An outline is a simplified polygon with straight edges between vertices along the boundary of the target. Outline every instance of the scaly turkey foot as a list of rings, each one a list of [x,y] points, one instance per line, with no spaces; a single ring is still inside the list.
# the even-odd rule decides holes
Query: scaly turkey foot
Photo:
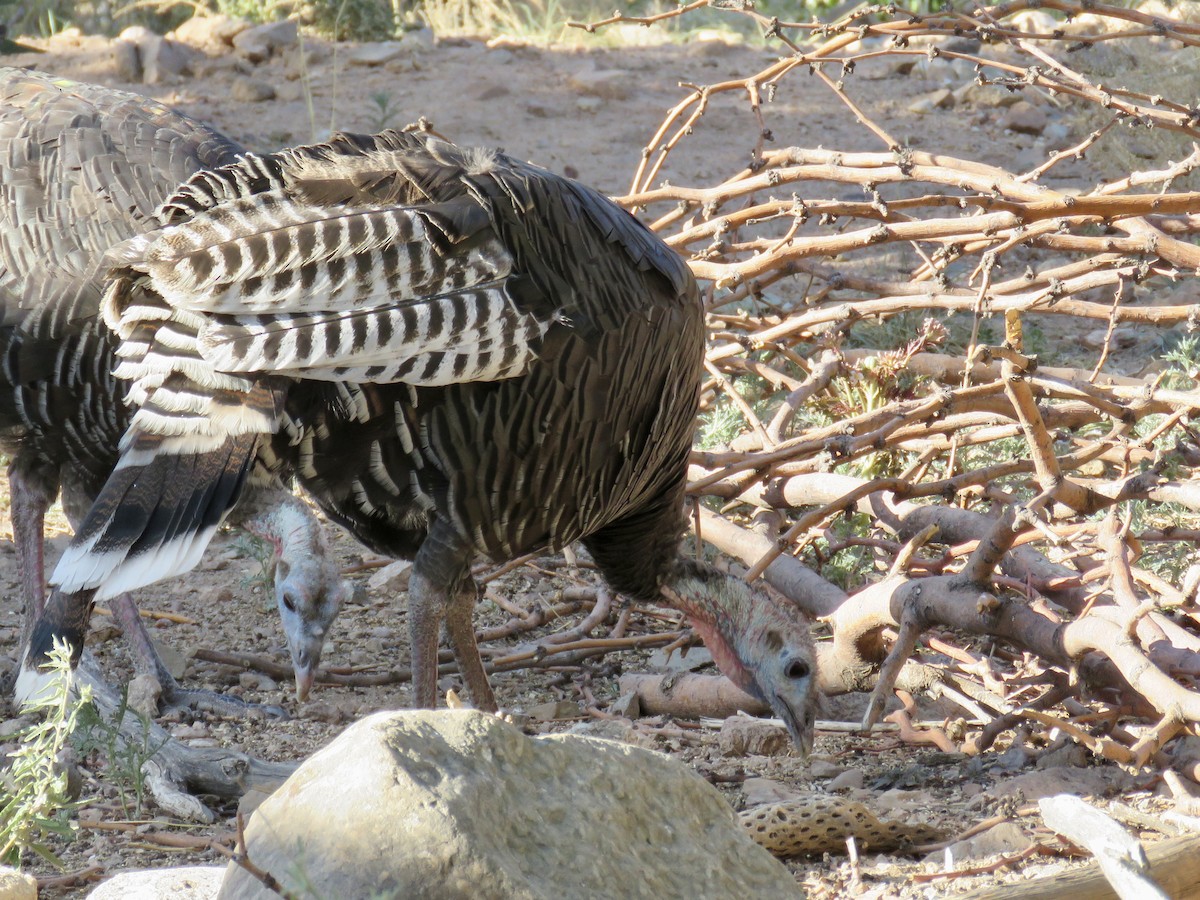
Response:
[[[129,594],[120,594],[111,601],[112,611],[128,642],[139,670],[152,676],[160,687],[160,711],[164,714],[186,710],[230,717],[263,716],[281,719],[289,718],[286,712],[281,706],[258,704],[236,697],[207,690],[182,688],[167,669],[143,624],[135,603]]]
[[[201,689],[183,689],[172,679],[169,685],[164,685],[160,700],[160,711],[163,716],[176,712],[189,711],[227,717],[265,717],[283,720],[289,718],[288,713],[280,706],[272,704],[259,704],[234,696]]]

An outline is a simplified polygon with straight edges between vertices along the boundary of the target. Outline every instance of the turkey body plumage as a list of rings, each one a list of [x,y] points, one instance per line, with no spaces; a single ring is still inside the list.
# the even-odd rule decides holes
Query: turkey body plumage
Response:
[[[119,461],[119,443],[134,414],[124,401],[126,386],[115,377],[117,341],[99,314],[107,276],[104,255],[112,245],[158,226],[157,208],[184,180],[199,170],[235,162],[242,148],[210,128],[138,95],[15,69],[0,69],[0,446],[8,456],[14,526],[28,626],[41,611],[44,599],[42,536],[44,512],[60,492],[69,520],[78,525]],[[160,679],[168,678],[152,649],[129,597],[114,604],[130,639]],[[342,590],[340,577],[333,581],[317,560],[314,564],[324,582],[313,587],[315,594]]]
[[[256,451],[281,459],[328,514],[380,553],[414,558],[409,615],[417,703],[435,704],[437,632],[442,621],[476,703],[495,708],[470,625],[476,591],[468,570],[476,554],[503,561],[533,549],[584,541],[609,584],[637,600],[667,599],[689,612],[727,673],[772,704],[802,746],[811,741],[812,653],[806,625],[733,579],[679,558],[686,467],[698,404],[704,347],[703,308],[687,265],[631,216],[585,186],[501,155],[391,131],[375,137],[339,135],[328,144],[257,157],[196,176],[163,206],[164,228],[118,247],[103,313],[122,340],[119,371],[139,405],[120,464],[54,575],[65,589],[113,591],[171,575],[192,563]],[[221,474],[182,493],[162,490],[202,460],[218,460]]]
[[[369,546],[387,555],[413,557],[435,523],[480,554],[500,562],[542,547],[557,549],[582,539],[612,587],[638,600],[654,600],[686,524],[683,514],[683,474],[692,441],[704,344],[703,318],[694,283],[681,259],[642,230],[638,222],[583,186],[499,156],[473,161],[451,146],[394,134],[382,139],[346,139],[346,151],[404,158],[405,154],[434,160],[446,185],[437,202],[469,202],[488,224],[474,223],[511,258],[496,261],[508,273],[483,276],[491,283],[503,277],[508,302],[536,323],[528,347],[501,347],[495,353],[528,356],[510,377],[435,384],[298,382],[288,390],[287,410],[310,426],[300,441],[297,466],[301,482],[327,511]],[[443,326],[465,339],[474,300],[465,292]]]

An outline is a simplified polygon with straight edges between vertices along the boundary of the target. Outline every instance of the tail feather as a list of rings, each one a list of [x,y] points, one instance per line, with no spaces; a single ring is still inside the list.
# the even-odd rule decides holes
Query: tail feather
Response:
[[[215,449],[196,453],[170,453],[172,443],[154,435],[143,436],[130,448],[143,463],[122,466],[113,473],[50,578],[62,592],[94,590],[96,599],[104,599],[189,570],[197,563],[218,526],[237,501],[253,464],[258,438],[255,434],[232,435]]]

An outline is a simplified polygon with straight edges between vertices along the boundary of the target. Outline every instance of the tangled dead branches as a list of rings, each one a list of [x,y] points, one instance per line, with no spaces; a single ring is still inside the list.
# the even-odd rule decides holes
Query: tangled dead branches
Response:
[[[875,689],[867,719],[875,719],[894,686],[922,685],[960,704],[970,722],[958,745],[977,750],[1020,721],[1057,726],[1102,755],[1140,766],[1178,733],[1200,724],[1200,606],[1200,558],[1199,324],[1200,192],[1192,191],[1200,146],[1169,162],[1166,150],[1200,138],[1200,112],[1187,80],[1158,79],[1154,91],[1094,73],[1110,48],[1159,61],[1200,43],[1200,24],[1161,14],[1074,0],[970,6],[919,15],[888,5],[861,6],[832,23],[780,22],[744,4],[712,0],[639,21],[647,25],[706,5],[756,20],[782,55],[760,71],[710,85],[690,85],[648,142],[624,202],[688,259],[706,291],[711,330],[704,435],[689,473],[700,533],[829,625],[821,679],[829,692]],[[903,72],[914,64],[944,67],[955,99],[1025,97],[1088,130],[1023,170],[904,145],[856,97],[856,75]],[[771,119],[772,104],[803,74],[832,91],[879,149],[853,152],[771,144],[790,127]],[[750,163],[709,185],[672,179],[672,162],[720,98],[748,102],[757,129],[743,136]],[[1080,162],[1132,136],[1155,141],[1163,155],[1143,169],[1105,180]],[[619,15],[586,28],[631,20]]]

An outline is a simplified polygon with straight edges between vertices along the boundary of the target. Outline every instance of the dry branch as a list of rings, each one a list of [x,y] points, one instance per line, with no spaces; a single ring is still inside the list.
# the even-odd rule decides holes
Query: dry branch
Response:
[[[822,686],[833,691],[874,689],[872,716],[893,686],[951,696],[985,723],[963,746],[987,747],[1003,727],[1055,722],[1102,755],[1142,764],[1200,715],[1200,621],[1195,582],[1180,582],[1181,559],[1195,563],[1200,527],[1200,444],[1194,424],[1200,409],[1200,304],[1196,304],[1200,222],[1200,113],[1183,79],[1143,89],[1090,75],[1088,57],[1115,45],[1154,60],[1200,44],[1200,25],[1086,0],[1020,1],[918,14],[883,5],[860,5],[833,22],[783,22],[735,5],[781,47],[781,56],[758,70],[716,83],[689,85],[650,138],[623,202],[688,259],[705,290],[711,333],[702,406],[711,424],[736,418],[741,429],[693,453],[688,485],[700,534],[831,627],[833,640],[821,646]],[[903,146],[859,95],[856,74],[899,62],[942,65],[975,82],[956,97],[1011,92],[1093,121],[1092,130],[1024,172],[951,153]],[[834,97],[876,151],[769,145],[790,127],[773,115],[772,98],[808,74]],[[706,185],[673,172],[677,155],[718,104],[746,104],[754,124],[741,136],[749,163]],[[1057,179],[1065,163],[1100,153],[1131,130],[1183,136],[1193,144],[1105,180],[1075,165],[1070,189]],[[1080,717],[1116,714],[1150,716],[1145,731],[1095,735]],[[693,4],[642,21],[646,26],[689,13]]]

